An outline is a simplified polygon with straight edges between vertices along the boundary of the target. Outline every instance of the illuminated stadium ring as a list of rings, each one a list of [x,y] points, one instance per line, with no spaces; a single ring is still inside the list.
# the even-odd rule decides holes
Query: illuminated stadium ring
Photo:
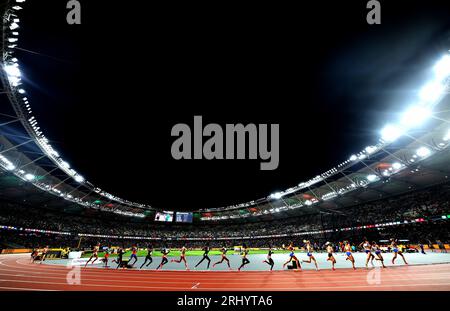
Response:
[[[450,128],[441,136],[439,144],[423,143],[420,139],[413,138],[417,146],[410,159],[404,159],[405,155],[400,157],[386,151],[386,147],[403,137],[411,137],[410,131],[415,129],[433,116],[433,109],[447,95],[450,83],[450,54],[446,54],[433,66],[432,78],[418,93],[417,103],[406,110],[398,122],[386,125],[381,131],[379,143],[364,148],[361,152],[353,154],[345,161],[325,172],[295,186],[260,199],[240,204],[224,207],[204,209],[195,212],[203,213],[201,220],[219,220],[278,213],[287,210],[316,204],[345,194],[398,173],[438,152],[447,148],[450,143]],[[25,0],[9,0],[7,4],[7,8],[3,17],[2,45],[3,49],[0,76],[7,95],[17,116],[30,138],[30,142],[35,143],[47,158],[53,162],[57,168],[64,172],[68,177],[55,185],[40,181],[35,174],[14,165],[13,161],[4,155],[5,150],[0,151],[0,166],[21,179],[31,183],[42,190],[77,204],[93,208],[102,208],[98,203],[85,199],[95,195],[117,203],[124,208],[115,208],[112,212],[130,216],[145,217],[144,211],[157,211],[152,206],[126,200],[105,191],[93,185],[67,163],[53,147],[43,133],[35,117],[21,80],[22,74],[17,59],[14,55],[19,39],[20,20],[18,15]],[[365,163],[366,160],[380,161],[376,156],[383,152],[393,159],[386,168],[380,171]],[[67,192],[61,191],[56,187],[66,183],[70,179],[80,185]],[[347,183],[337,185],[326,181],[340,175]],[[312,190],[320,183],[324,183],[328,190],[325,192]],[[349,168],[361,166],[356,172],[350,175],[345,173]],[[302,191],[309,191],[312,195],[299,197]],[[245,210],[250,210],[250,213],[239,214]],[[85,188],[87,192],[82,192],[79,188]],[[297,199],[292,202],[288,201],[293,197]],[[52,173],[44,171],[46,176]],[[222,212],[221,216],[213,215]],[[126,207],[133,208],[131,212]],[[11,149],[19,146],[10,146]]]

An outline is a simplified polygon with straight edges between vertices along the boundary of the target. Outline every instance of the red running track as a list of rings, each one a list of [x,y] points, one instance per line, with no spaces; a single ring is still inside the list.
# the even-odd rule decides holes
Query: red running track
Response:
[[[335,271],[325,270],[291,271],[228,271],[224,272],[214,271],[203,272],[199,271],[175,271],[127,270],[84,268],[78,268],[80,284],[75,284],[78,279],[69,277],[77,275],[77,269],[68,268],[63,266],[30,263],[28,255],[7,255],[0,257],[0,290],[41,290],[116,291],[223,291],[231,290],[238,291],[266,290],[271,291],[304,291],[308,290],[319,291],[323,290],[354,291],[390,291],[394,290],[409,291],[413,290],[422,291],[432,290],[445,291],[450,290],[450,264],[445,264],[389,267],[385,269],[377,268],[373,269],[339,269]]]

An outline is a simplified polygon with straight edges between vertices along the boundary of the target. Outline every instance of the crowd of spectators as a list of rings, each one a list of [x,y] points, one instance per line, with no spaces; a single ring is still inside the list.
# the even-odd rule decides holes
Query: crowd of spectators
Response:
[[[393,235],[414,240],[434,241],[439,239],[445,242],[449,241],[448,230],[449,222],[437,219],[443,215],[450,214],[450,184],[444,184],[430,188],[386,199],[339,209],[336,213],[332,212],[310,214],[297,217],[251,223],[229,224],[193,223],[195,224],[156,223],[151,219],[137,219],[99,212],[94,217],[57,212],[52,210],[9,203],[0,202],[0,225],[65,232],[71,232],[66,236],[50,234],[49,240],[54,244],[68,244],[73,245],[79,241],[79,233],[115,236],[149,237],[162,239],[162,243],[171,239],[171,243],[182,244],[183,238],[200,238],[208,240],[219,238],[244,241],[243,237],[254,245],[276,243],[288,239],[301,242],[305,238],[322,242],[335,239],[351,239],[361,235],[371,236],[375,239],[389,238]],[[44,244],[45,233],[26,233],[22,231],[14,231],[0,230],[0,242],[26,246],[35,243]],[[398,225],[394,227],[375,228],[364,230],[339,231],[316,233],[309,235],[294,235],[298,233],[335,229],[396,221],[411,220],[424,217],[427,221],[423,223]],[[277,238],[251,239],[256,236],[281,235],[289,236]],[[83,243],[89,243],[100,238],[86,238]],[[118,239],[108,238],[109,243],[117,243]],[[190,241],[192,245],[205,243],[201,241]],[[219,244],[224,242],[218,241],[212,243]]]

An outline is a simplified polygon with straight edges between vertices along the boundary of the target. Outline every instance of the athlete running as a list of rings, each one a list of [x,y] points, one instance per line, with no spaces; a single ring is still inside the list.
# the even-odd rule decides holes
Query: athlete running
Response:
[[[207,266],[208,271],[210,266],[211,260],[208,255],[210,248],[208,244],[203,247],[203,257],[195,266],[196,269],[205,259],[208,261]]]
[[[186,260],[185,255],[187,248],[183,245],[180,251],[180,258],[181,259],[177,260],[172,259],[171,262],[181,263],[183,260],[185,267],[186,268],[184,269],[189,270],[188,267]]]
[[[309,259],[307,260],[303,260],[304,263],[310,263],[313,261],[315,265],[317,271],[319,270],[317,262],[315,258],[312,253],[313,251],[313,247],[311,246],[311,242],[308,240],[304,240],[303,242],[305,243],[305,247],[307,251],[307,255]]]
[[[109,249],[106,249],[105,251],[104,260],[103,258],[104,266],[104,267],[108,267],[109,255]]]
[[[367,254],[366,263],[366,268],[368,268],[368,264],[370,260],[372,266],[374,266],[373,261],[375,257],[372,252],[372,246],[368,240],[366,239],[368,238],[364,238],[364,241],[358,246],[363,248],[365,253]]]
[[[350,260],[352,264],[353,269],[356,270],[354,257],[353,257],[352,253],[352,249],[351,244],[347,241],[345,241],[344,244],[344,249],[347,257],[346,260]]]
[[[272,271],[273,270],[274,262],[272,258],[271,257],[273,253],[272,248],[270,245],[269,250],[267,255],[267,259],[262,262],[265,263],[269,265],[270,267],[270,271]]]
[[[93,252],[88,261],[86,262],[85,267],[86,267],[91,260],[91,259],[95,257],[95,258],[92,262],[93,265],[94,263],[98,258],[98,252],[100,247],[100,243],[99,243],[95,246],[94,247]]]
[[[382,262],[381,263],[383,268],[387,268],[386,267],[384,264],[384,259],[381,253],[381,250],[378,244],[374,241],[372,243],[372,249],[375,253],[376,258],[375,259]]]
[[[145,266],[149,266],[152,263],[153,259],[152,260],[153,246],[151,245],[150,244],[147,248],[147,255],[146,255],[144,263],[143,263],[140,268],[141,270],[144,265],[145,265],[148,260],[150,262]]]
[[[40,264],[42,264],[42,263],[46,258],[49,248],[48,244],[43,250],[42,255],[41,253]]]
[[[117,259],[113,260],[113,263],[117,263],[118,264],[116,268],[117,269],[122,266],[123,258],[124,251],[122,247],[118,247],[120,248],[117,251]]]
[[[228,269],[231,270],[229,259],[226,256],[226,254],[228,250],[225,245],[224,245],[221,250],[221,260],[213,264],[213,269],[217,264],[221,264],[224,261],[226,261],[228,266]]]
[[[243,247],[241,255],[242,255],[242,263],[238,270],[239,271],[246,265],[250,263],[250,262],[247,257],[247,256],[249,252],[248,248],[247,248],[246,244],[243,244]]]
[[[327,261],[331,261],[332,265],[332,269],[334,272],[335,268],[336,260],[334,256],[333,255],[334,250],[333,247],[330,242],[327,242],[326,245],[327,245],[326,250],[328,254],[328,256]]]
[[[160,264],[157,268],[156,270],[158,270],[164,266],[164,265],[168,263],[167,255],[170,253],[170,250],[166,248],[164,248],[161,250],[162,256],[162,260]]]
[[[31,262],[34,262],[38,256],[38,249],[35,248],[35,250],[34,248],[31,254]]]
[[[397,258],[397,254],[401,256],[405,264],[408,264],[401,250],[399,250],[397,242],[397,240],[392,238],[391,241],[391,248],[392,248],[394,253],[394,257],[392,259],[392,264],[395,264],[395,259]]]
[[[138,261],[137,252],[138,249],[136,245],[133,245],[132,248],[132,253],[129,260],[129,265],[134,266],[134,264]],[[131,265],[131,260],[133,259],[135,260]]]

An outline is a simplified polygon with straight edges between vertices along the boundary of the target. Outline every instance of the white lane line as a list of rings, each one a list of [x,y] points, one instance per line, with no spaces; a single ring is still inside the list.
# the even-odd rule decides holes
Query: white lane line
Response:
[[[184,281],[179,281],[179,279],[172,281],[162,278],[163,282],[154,278],[145,280],[137,280],[108,278],[106,279],[81,277],[84,285],[90,284],[83,282],[92,281],[100,283],[105,282],[115,282],[120,283],[124,282],[125,284],[134,283],[168,284],[173,284],[175,283],[180,284],[185,283],[192,284],[190,280]],[[328,278],[321,280],[308,279],[307,284],[313,284],[332,283],[337,282],[338,284],[345,283],[366,282],[366,276],[362,279],[357,279],[350,277],[345,280],[341,278],[336,281],[331,280]],[[450,275],[448,272],[447,274],[434,277],[419,277],[415,276],[413,277],[405,276],[407,277],[398,277],[392,280],[384,280],[386,283],[396,281],[409,281],[413,279],[416,280],[448,280]],[[14,274],[6,273],[0,273],[0,276],[4,276],[6,278],[9,276],[30,278],[47,279],[54,279],[59,280],[63,279],[63,275],[59,277],[55,276],[42,275],[38,276],[32,275],[23,275],[19,276]],[[205,280],[204,283],[209,284],[240,284],[242,281],[232,280],[216,280],[213,279],[209,280]],[[246,284],[259,284],[266,281],[262,279],[255,281],[246,280]],[[282,284],[286,283],[286,280],[278,281],[280,280],[270,280],[270,284]],[[9,281],[14,282],[16,279],[2,279],[0,281]],[[193,286],[197,286],[201,283],[198,283]]]
[[[201,283],[197,283],[190,288],[192,289],[197,289],[200,284]]]
[[[249,291],[253,290],[274,291],[288,291],[311,290],[320,290],[327,289],[338,290],[344,288],[348,288],[352,289],[359,288],[367,288],[374,289],[396,287],[408,287],[431,286],[449,286],[450,288],[450,283],[422,283],[418,284],[401,284],[379,285],[366,285],[332,286],[309,287],[305,288],[295,288],[291,287],[283,288],[279,287],[271,288],[233,288],[211,287],[203,287],[202,290],[222,290],[229,291],[233,290],[238,291]],[[104,285],[84,284],[86,285],[76,285],[80,287],[80,288],[86,286],[100,287],[102,288],[106,287],[117,288],[126,288],[153,289],[167,289],[176,291],[180,291],[187,290],[182,288],[174,287],[161,287],[139,286],[126,286]],[[14,282],[31,283],[58,285],[68,285],[67,283],[47,282],[21,281],[16,281]]]

